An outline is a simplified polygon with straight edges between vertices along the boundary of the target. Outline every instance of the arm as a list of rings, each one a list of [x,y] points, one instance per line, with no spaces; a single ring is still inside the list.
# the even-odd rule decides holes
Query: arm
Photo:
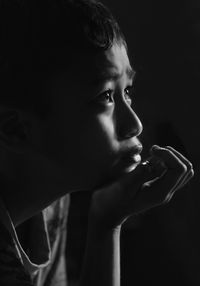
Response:
[[[97,229],[97,226],[94,221],[89,223],[89,228],[87,242],[85,260],[80,286],[91,286],[93,285],[98,286],[109,286],[111,285],[120,286],[120,227],[110,230],[103,230]]]
[[[151,163],[151,168],[147,165],[140,165],[135,170],[111,185],[94,192],[89,215],[88,234],[87,242],[84,265],[83,266],[80,286],[120,286],[120,230],[123,223],[129,216],[143,211],[169,201],[176,190],[180,189],[193,175],[193,171],[191,163],[179,153],[170,147],[165,148],[156,148],[151,154],[153,159]]]

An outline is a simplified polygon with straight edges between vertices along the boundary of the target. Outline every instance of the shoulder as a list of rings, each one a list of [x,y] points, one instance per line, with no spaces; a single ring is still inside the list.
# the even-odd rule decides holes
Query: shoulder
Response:
[[[17,285],[24,286],[32,286],[31,280],[29,275],[26,271],[22,263],[18,254],[17,248],[15,243],[14,240],[9,232],[2,222],[0,220],[0,285],[3,286]]]

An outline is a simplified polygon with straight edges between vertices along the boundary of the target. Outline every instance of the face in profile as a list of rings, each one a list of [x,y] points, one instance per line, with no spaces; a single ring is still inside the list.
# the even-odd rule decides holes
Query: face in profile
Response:
[[[132,89],[134,73],[131,67],[125,47],[115,44],[108,50],[95,55],[77,55],[70,70],[54,79],[50,87],[50,92],[53,96],[53,105],[52,114],[42,127],[42,142],[40,147],[45,157],[61,170],[62,174],[66,177],[66,187],[73,189],[90,189],[122,175],[136,167],[140,160],[141,145],[138,138],[142,130],[142,126],[140,121],[133,109]]]

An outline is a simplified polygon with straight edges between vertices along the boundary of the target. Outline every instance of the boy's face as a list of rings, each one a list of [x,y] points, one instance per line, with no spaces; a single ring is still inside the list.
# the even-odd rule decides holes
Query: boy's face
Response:
[[[141,133],[142,129],[141,123],[133,109],[133,103],[131,97],[131,89],[133,82],[133,72],[131,68],[125,47],[116,44],[110,49],[95,56],[78,54],[70,71],[64,73],[51,82],[49,89],[53,96],[53,111],[51,116],[41,126],[41,135],[40,147],[43,154],[55,164],[66,179],[66,187],[72,189],[90,189],[115,178],[132,169],[139,163],[140,159],[141,145],[137,137]]]

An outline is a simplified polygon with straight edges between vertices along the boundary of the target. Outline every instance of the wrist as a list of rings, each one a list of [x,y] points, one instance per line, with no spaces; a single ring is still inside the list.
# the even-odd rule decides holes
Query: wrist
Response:
[[[121,229],[121,224],[115,225],[110,224],[109,221],[103,221],[98,218],[95,217],[91,214],[89,214],[88,227],[88,234],[97,237],[101,238],[100,237],[109,235],[113,235],[115,236],[120,235]]]

